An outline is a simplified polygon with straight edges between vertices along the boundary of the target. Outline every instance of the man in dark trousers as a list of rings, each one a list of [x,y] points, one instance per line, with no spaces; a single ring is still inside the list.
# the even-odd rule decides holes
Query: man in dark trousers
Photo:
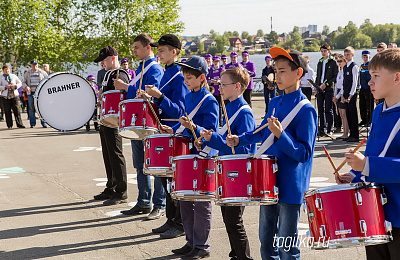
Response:
[[[94,200],[106,200],[102,203],[105,205],[114,205],[127,202],[127,184],[126,163],[123,155],[122,138],[118,133],[118,129],[101,125],[99,132],[101,141],[103,158],[107,176],[107,182],[106,187],[102,193],[94,196]],[[99,57],[94,60],[96,62],[102,61],[105,70],[107,71],[102,82],[99,96],[106,91],[115,90],[113,79],[115,79],[117,75],[117,70],[119,70],[119,79],[127,83],[129,82],[129,76],[123,69],[119,69],[118,53],[117,50],[110,46],[107,46],[100,51]]]
[[[316,85],[320,87],[316,89],[317,93],[318,110],[319,118],[319,127],[318,136],[331,136],[333,129],[333,98],[334,86],[338,72],[338,66],[335,60],[331,55],[331,47],[327,44],[323,44],[320,48],[321,53],[322,57],[319,61],[317,66],[317,70]]]

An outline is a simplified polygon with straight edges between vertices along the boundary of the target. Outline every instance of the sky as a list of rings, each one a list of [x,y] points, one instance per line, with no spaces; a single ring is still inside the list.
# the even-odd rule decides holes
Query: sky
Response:
[[[185,24],[185,29],[181,35],[186,36],[194,36],[209,33],[211,29],[221,34],[225,31],[245,31],[255,35],[258,29],[262,29],[265,33],[269,33],[271,29],[271,15],[273,20],[273,30],[279,33],[286,32],[290,32],[294,26],[302,27],[311,24],[318,24],[318,31],[322,31],[323,25],[328,25],[331,31],[336,30],[338,26],[344,27],[349,21],[353,21],[359,27],[367,17],[374,24],[384,24],[389,23],[400,24],[400,0],[333,0],[329,1],[325,0],[212,0],[178,0],[181,7],[180,18]]]

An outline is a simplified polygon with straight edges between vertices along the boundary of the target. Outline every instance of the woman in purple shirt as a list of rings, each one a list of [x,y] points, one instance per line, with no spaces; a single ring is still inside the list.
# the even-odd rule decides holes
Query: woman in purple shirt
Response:
[[[220,114],[219,112],[219,124],[222,125],[222,118],[223,112],[222,114],[221,98],[219,89],[220,83],[221,74],[225,69],[221,67],[220,66],[220,60],[221,60],[220,56],[213,56],[212,58],[213,62],[213,66],[209,69],[209,72],[207,76],[207,82],[210,87],[214,88],[214,90],[213,94],[217,101],[218,101]]]
[[[255,63],[249,61],[249,52],[247,51],[243,51],[242,54],[242,60],[241,65],[245,68],[246,68],[250,76],[250,82],[247,88],[243,94],[243,97],[250,106],[251,108],[251,95],[253,88],[253,77],[257,76],[256,75]]]

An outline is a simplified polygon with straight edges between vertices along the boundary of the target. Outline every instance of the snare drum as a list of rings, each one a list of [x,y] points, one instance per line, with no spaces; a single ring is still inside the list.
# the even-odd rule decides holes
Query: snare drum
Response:
[[[389,242],[391,237],[390,233],[391,229],[391,223],[385,220],[383,206],[386,202],[386,195],[382,194],[379,186],[373,183],[364,187],[362,183],[356,183],[354,184],[345,184],[307,191],[305,195],[310,231],[310,235],[313,240],[313,248],[318,249],[337,248],[354,246],[380,244]]]
[[[100,120],[101,124],[111,128],[117,128],[118,126],[119,110],[119,103],[124,100],[126,99],[126,93],[119,90],[109,90],[111,91],[107,91],[102,94],[101,103]]]
[[[197,155],[192,154],[190,155],[186,155],[178,156],[173,158],[173,180],[170,186],[171,188],[171,197],[178,200],[195,201],[209,201],[215,199],[216,178],[215,174],[216,170],[214,160],[210,158],[202,159]]]
[[[218,183],[216,204],[223,206],[265,205],[272,204],[276,204],[278,201],[278,188],[276,182],[276,173],[278,169],[276,157],[263,155],[257,159],[247,154],[239,154],[237,155],[230,155],[222,156],[217,158],[217,168],[218,172],[217,177],[217,183]]]
[[[34,104],[36,111],[41,119],[45,121],[48,125],[55,129],[63,131],[72,131],[80,128],[88,122],[92,118],[94,109],[96,108],[96,98],[95,93],[89,82],[81,76],[71,73],[63,72],[59,72],[50,75],[42,80],[39,84],[34,95]]]
[[[149,136],[144,139],[145,149],[145,154],[144,173],[149,175],[163,177],[173,177],[172,162],[173,157],[182,155],[186,155],[190,154],[190,149],[192,148],[192,144],[189,137],[183,136],[177,136],[169,134],[158,134]]]
[[[142,99],[129,99],[122,101],[119,105],[120,109],[119,128],[119,133],[122,137],[130,139],[143,139],[147,136],[156,134],[158,131],[158,123],[156,119],[149,106],[150,103],[159,118],[159,110],[155,104],[151,102],[147,102]]]

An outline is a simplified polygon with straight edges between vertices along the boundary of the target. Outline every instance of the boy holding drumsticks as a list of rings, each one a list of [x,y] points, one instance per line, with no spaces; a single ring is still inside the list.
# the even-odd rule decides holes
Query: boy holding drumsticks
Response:
[[[385,244],[366,246],[366,251],[367,259],[380,260],[389,260],[400,259],[400,177],[398,170],[400,167],[400,59],[400,49],[389,49],[376,54],[370,62],[368,67],[371,75],[371,79],[368,84],[375,99],[385,99],[383,103],[377,105],[373,113],[370,133],[366,148],[364,155],[359,152],[351,151],[345,154],[347,163],[352,167],[354,173],[348,173],[340,174],[340,180],[336,179],[338,183],[355,182],[376,182],[382,184],[387,198],[387,202],[384,206],[386,220],[391,221],[393,228],[392,233],[393,241]]]
[[[261,244],[261,253],[262,259],[280,258],[285,259],[300,259],[300,250],[296,242],[292,248],[276,247],[277,239],[283,238],[285,240],[289,239],[293,241],[297,240],[297,226],[300,214],[300,208],[303,201],[303,193],[308,190],[312,166],[313,155],[317,130],[317,116],[314,108],[300,89],[300,80],[307,71],[307,61],[300,52],[293,50],[287,51],[279,47],[275,47],[270,50],[271,57],[275,60],[275,76],[279,89],[285,91],[285,95],[276,97],[271,100],[266,118],[262,121],[262,126],[268,123],[268,127],[255,134],[250,132],[237,136],[227,136],[227,143],[232,147],[243,146],[263,141],[262,147],[255,153],[255,158],[264,153],[276,156],[278,161],[277,183],[279,190],[279,204],[260,206],[260,213],[259,236]]]

